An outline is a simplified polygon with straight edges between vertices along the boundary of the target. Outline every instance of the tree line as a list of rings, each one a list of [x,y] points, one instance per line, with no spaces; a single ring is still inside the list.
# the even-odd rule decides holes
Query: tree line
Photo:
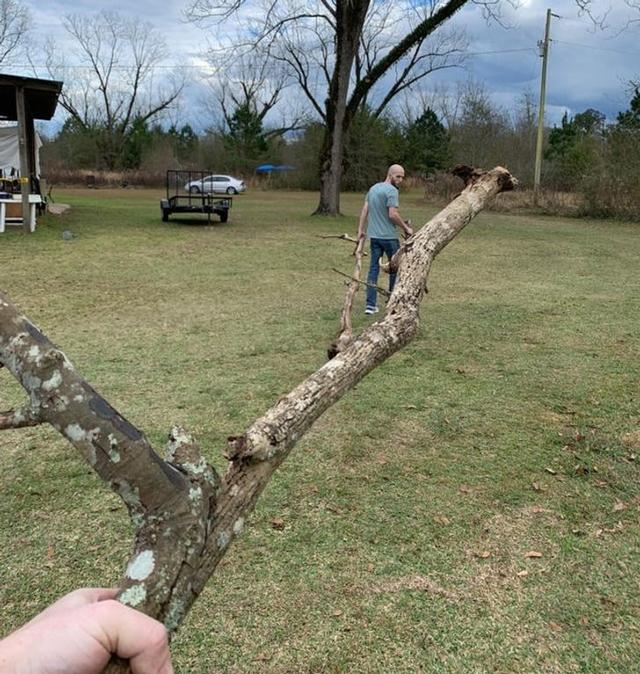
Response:
[[[266,2],[264,14],[243,18],[244,0],[199,0],[186,5],[184,14],[193,22],[218,31],[221,47],[203,54],[215,75],[204,97],[211,124],[197,135],[182,114],[186,81],[184,70],[167,68],[158,77],[158,69],[170,53],[162,35],[145,22],[105,10],[93,16],[69,14],[61,22],[75,48],[72,66],[67,64],[68,53],[49,40],[43,47],[47,76],[65,81],[60,103],[69,115],[60,132],[46,146],[43,163],[54,174],[61,169],[101,171],[141,171],[153,178],[168,168],[212,169],[250,175],[261,161],[288,163],[298,168],[280,181],[320,191],[317,213],[338,213],[342,189],[364,189],[392,162],[402,161],[410,172],[426,178],[456,161],[485,166],[505,163],[525,185],[531,181],[536,111],[530,92],[511,111],[496,107],[482,87],[473,83],[426,93],[424,83],[434,71],[463,66],[468,38],[450,20],[469,0],[411,2],[334,0]],[[585,191],[585,199],[602,204],[598,187],[605,182],[623,201],[634,204],[635,133],[622,118],[607,126],[600,112],[587,110],[549,130],[543,184],[548,188]],[[30,25],[28,13],[19,0],[0,0],[0,66],[24,51]],[[500,10],[500,2],[475,0],[490,15]],[[587,14],[595,5],[575,0]],[[625,171],[618,170],[620,160],[626,162]]]
[[[419,106],[400,106],[391,114],[376,115],[368,106],[357,112],[344,140],[342,190],[363,191],[380,178],[390,163],[401,162],[412,177],[433,181],[454,164],[465,163],[481,166],[505,164],[526,188],[533,182],[537,112],[532,94],[525,92],[510,111],[494,104],[487,90],[477,83],[468,82],[453,89],[439,89],[422,98]],[[270,185],[315,190],[320,188],[319,159],[325,128],[319,121],[298,122],[293,129],[267,125],[257,96],[236,97],[234,103],[226,105],[224,124],[197,134],[189,124],[164,126],[137,117],[123,135],[117,160],[113,164],[112,145],[104,140],[105,128],[87,128],[70,117],[55,138],[49,139],[42,151],[46,169],[55,175],[62,169],[140,171],[148,182],[161,182],[166,168],[214,170],[252,178],[258,165],[266,162],[293,166],[296,170],[269,177]],[[640,89],[632,84],[629,106],[608,124],[603,113],[590,108],[573,116],[565,114],[560,123],[546,130],[542,185],[545,189],[582,194],[591,215],[635,217],[640,209],[640,105]]]

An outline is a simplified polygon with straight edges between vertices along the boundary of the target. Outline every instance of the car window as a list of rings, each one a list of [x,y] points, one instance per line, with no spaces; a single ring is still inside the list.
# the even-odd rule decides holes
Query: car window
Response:
[[[214,182],[229,182],[229,178],[226,176],[216,176],[214,180],[216,181]]]

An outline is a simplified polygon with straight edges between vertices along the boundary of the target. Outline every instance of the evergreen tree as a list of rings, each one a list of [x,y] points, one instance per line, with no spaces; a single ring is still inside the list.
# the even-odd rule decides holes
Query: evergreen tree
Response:
[[[246,170],[250,165],[259,162],[264,156],[268,146],[265,136],[262,121],[253,104],[248,102],[238,105],[228,120],[228,131],[224,137],[225,146],[231,154],[235,164],[240,168]]]
[[[418,118],[404,128],[403,132],[404,152],[403,162],[407,170],[420,172],[425,177],[445,168],[449,165],[451,158],[449,134],[432,109],[427,107]]]
[[[124,169],[135,169],[139,168],[144,155],[152,146],[154,138],[154,132],[150,130],[146,121],[140,117],[136,117],[133,121],[125,136],[122,152],[121,164]],[[159,127],[155,127],[155,130]]]
[[[629,110],[618,113],[617,120],[619,126],[626,129],[640,129],[640,88],[635,87],[633,96],[630,102],[630,106]]]

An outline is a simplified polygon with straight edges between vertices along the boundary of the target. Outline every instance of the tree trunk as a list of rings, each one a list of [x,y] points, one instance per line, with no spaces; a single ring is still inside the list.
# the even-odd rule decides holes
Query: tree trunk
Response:
[[[121,415],[79,375],[64,354],[0,292],[0,363],[19,381],[29,396],[23,408],[0,414],[0,430],[49,423],[74,445],[107,485],[118,493],[128,508],[135,530],[134,549],[122,580],[119,600],[163,621],[170,633],[176,630],[236,536],[241,533],[245,521],[270,478],[300,438],[322,414],[372,370],[411,340],[418,330],[418,312],[433,259],[497,193],[513,188],[513,180],[507,170],[499,167],[487,173],[468,171],[458,173],[470,183],[452,203],[403,244],[398,260],[398,278],[383,318],[366,329],[359,337],[341,342],[339,353],[279,401],[240,436],[231,437],[226,455],[231,464],[221,479],[201,455],[192,437],[181,428],[172,428],[163,460],[153,449],[143,434]],[[126,664],[113,662],[109,667],[110,674],[129,671]]]
[[[313,214],[334,216],[340,214],[340,189],[341,185],[344,141],[344,135],[341,127],[326,127],[323,143],[323,148],[320,155],[320,192],[319,203]]]
[[[364,21],[370,4],[369,0],[339,0],[336,4],[336,60],[326,102],[326,126],[320,158],[320,199],[314,215],[338,215],[340,211],[340,192],[344,147],[344,137],[354,116],[346,107],[352,68],[358,49]]]

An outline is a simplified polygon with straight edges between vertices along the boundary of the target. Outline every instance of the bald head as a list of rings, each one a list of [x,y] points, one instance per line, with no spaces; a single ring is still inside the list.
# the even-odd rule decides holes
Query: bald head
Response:
[[[386,180],[397,188],[402,182],[405,176],[405,172],[403,167],[398,164],[392,164],[388,169]]]

